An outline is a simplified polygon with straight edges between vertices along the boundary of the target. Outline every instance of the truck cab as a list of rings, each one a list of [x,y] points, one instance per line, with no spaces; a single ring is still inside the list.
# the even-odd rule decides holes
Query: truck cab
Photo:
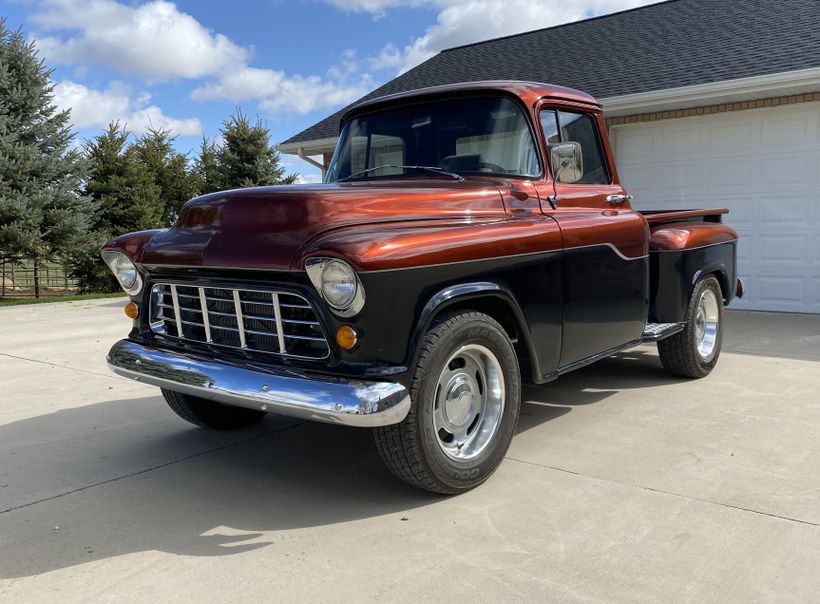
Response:
[[[379,453],[397,477],[427,490],[455,494],[479,485],[498,467],[511,441],[520,410],[522,382],[542,383],[641,342],[657,341],[662,365],[680,378],[705,378],[718,362],[723,331],[723,307],[743,291],[736,274],[736,233],[722,222],[727,210],[636,211],[619,180],[600,105],[588,94],[562,87],[530,82],[476,82],[420,90],[362,102],[347,111],[324,184],[243,189],[214,193],[188,201],[173,228],[125,235],[107,244],[101,253],[130,297],[134,322],[130,335],[113,346],[108,359],[113,371],[160,387],[171,408],[187,421],[215,429],[237,428],[259,420],[268,412],[373,429]]]

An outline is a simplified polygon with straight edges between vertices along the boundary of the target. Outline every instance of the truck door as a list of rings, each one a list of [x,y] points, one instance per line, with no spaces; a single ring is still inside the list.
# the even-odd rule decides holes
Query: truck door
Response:
[[[590,357],[640,339],[648,312],[648,228],[644,218],[632,210],[628,196],[618,182],[616,170],[610,166],[600,129],[604,125],[599,116],[579,110],[543,109],[539,115],[548,153],[559,165],[553,171],[553,183],[547,185],[553,196],[549,205],[543,199],[542,210],[557,220],[561,229],[565,248],[562,271],[563,287],[563,338],[559,365],[565,369]],[[575,153],[580,146],[581,166],[562,159],[560,151],[572,150],[574,146],[557,148],[553,145],[574,142]]]

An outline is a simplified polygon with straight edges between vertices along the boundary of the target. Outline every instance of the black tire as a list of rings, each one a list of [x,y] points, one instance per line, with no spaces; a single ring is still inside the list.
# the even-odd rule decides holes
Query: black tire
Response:
[[[213,401],[165,389],[161,389],[164,398],[169,406],[178,416],[194,425],[220,430],[230,430],[242,428],[256,423],[266,416],[266,412],[221,404]]]
[[[660,359],[663,367],[676,376],[688,378],[701,378],[707,376],[715,367],[721,351],[724,326],[724,312],[722,292],[718,280],[713,276],[706,276],[697,283],[690,298],[686,318],[685,330],[657,342]],[[711,350],[705,355],[699,348],[698,329],[698,307],[704,296],[711,296],[716,303],[717,327]]]
[[[457,494],[472,489],[487,480],[501,463],[508,449],[517,425],[521,402],[521,379],[517,356],[509,338],[501,326],[489,316],[478,312],[461,312],[441,318],[425,335],[412,379],[410,390],[412,405],[407,417],[401,423],[375,429],[374,434],[378,450],[387,466],[397,477],[414,486],[441,494]],[[445,368],[452,373],[457,354],[469,348],[491,352],[493,375],[503,375],[503,394],[484,385],[487,392],[495,392],[495,412],[479,412],[470,425],[477,435],[484,421],[482,414],[488,418],[494,417],[489,437],[482,436],[483,447],[477,447],[475,457],[470,459],[455,459],[444,450],[454,444],[442,444],[441,431],[436,431],[436,411],[441,405],[439,381],[444,375]],[[455,443],[460,455],[463,444]],[[454,404],[462,405],[462,399],[456,399]],[[467,409],[474,409],[471,402]]]

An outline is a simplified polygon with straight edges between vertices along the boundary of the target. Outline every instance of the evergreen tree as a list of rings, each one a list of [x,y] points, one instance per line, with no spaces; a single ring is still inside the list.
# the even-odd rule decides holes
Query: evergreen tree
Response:
[[[116,282],[100,258],[99,250],[104,243],[112,238],[125,233],[167,226],[164,216],[166,209],[161,195],[162,189],[155,181],[155,176],[151,169],[142,161],[136,145],[127,145],[130,133],[116,121],[100,134],[85,142],[84,151],[89,167],[89,176],[83,192],[94,200],[95,212],[92,231],[84,240],[73,259],[73,272],[78,280],[81,291],[116,291]]]
[[[217,148],[213,141],[203,137],[200,147],[199,155],[194,164],[193,172],[196,182],[196,189],[199,194],[204,194],[220,190],[219,181],[219,173],[217,161]]]
[[[195,175],[188,167],[187,157],[174,149],[173,144],[176,137],[172,135],[170,130],[149,128],[147,132],[139,138],[131,148],[140,162],[153,177],[153,181],[159,188],[162,201],[164,205],[163,214],[163,220],[164,226],[169,226],[174,223],[182,205],[197,193],[198,185]]]
[[[207,141],[203,141],[197,165],[199,174],[207,176],[200,181],[202,192],[257,186],[292,184],[298,178],[298,174],[286,174],[285,168],[281,166],[279,154],[270,142],[270,132],[259,119],[254,125],[240,109],[223,123],[223,127],[220,131],[222,142],[219,146]]]
[[[20,31],[12,32],[6,28],[5,21],[0,20],[0,257],[33,260],[35,270],[35,295],[39,296],[38,271],[43,262],[57,258],[67,253],[88,228],[91,209],[90,200],[78,193],[85,174],[85,166],[79,150],[69,148],[73,137],[69,123],[70,111],[58,111],[53,102],[51,73],[39,58],[34,44],[26,43]]]
[[[141,161],[139,152],[134,145],[128,145],[129,131],[118,122],[113,122],[100,134],[85,143],[84,151],[89,163],[89,176],[84,193],[94,199],[97,211],[94,224],[95,230],[103,230],[114,236],[129,232],[166,226],[163,219],[165,208],[161,195],[162,191],[149,167]]]

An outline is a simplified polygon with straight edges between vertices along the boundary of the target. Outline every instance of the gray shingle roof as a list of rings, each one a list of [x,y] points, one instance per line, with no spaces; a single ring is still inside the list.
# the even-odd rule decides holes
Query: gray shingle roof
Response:
[[[572,23],[448,49],[385,84],[359,100],[436,85],[479,80],[522,80],[548,82],[585,91],[600,99],[609,97],[789,71],[820,66],[820,1],[812,0],[672,0],[640,8]],[[346,107],[287,140],[285,144],[335,137],[338,133],[340,119]]]

